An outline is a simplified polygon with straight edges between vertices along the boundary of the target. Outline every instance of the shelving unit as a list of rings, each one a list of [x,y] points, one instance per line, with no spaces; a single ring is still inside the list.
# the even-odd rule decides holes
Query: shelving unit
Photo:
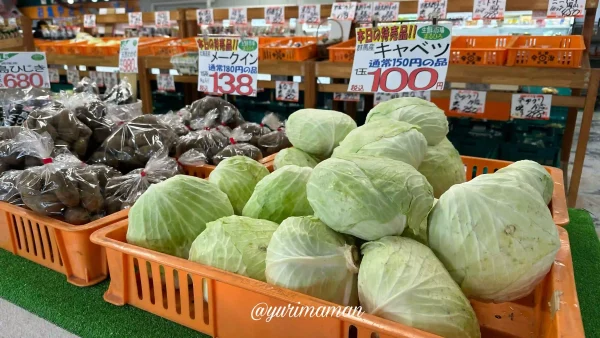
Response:
[[[32,27],[32,20],[25,16],[19,18],[21,28],[23,32],[23,36],[14,38],[0,40],[0,51],[34,51],[35,49],[33,40]]]

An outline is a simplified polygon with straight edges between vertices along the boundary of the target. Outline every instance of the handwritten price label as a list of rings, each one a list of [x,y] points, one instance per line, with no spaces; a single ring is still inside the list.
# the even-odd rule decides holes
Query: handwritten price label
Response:
[[[155,13],[155,24],[157,28],[168,28],[171,26],[170,13],[169,11],[161,11]]]
[[[140,12],[131,12],[133,13],[128,13],[128,25],[131,27],[139,27],[143,26],[143,20],[142,13]]]
[[[80,80],[79,70],[78,70],[76,66],[68,66],[67,71],[67,82],[71,84],[76,85]]]
[[[113,72],[104,72],[103,71],[102,76],[106,89],[108,90],[117,85],[119,81],[118,74],[119,73]]]
[[[353,21],[355,17],[355,14],[357,6],[357,2],[336,2],[332,4],[331,13],[331,18],[338,20],[344,20]]]
[[[464,90],[451,90],[450,103],[450,110],[457,113],[474,114],[479,114],[484,113],[485,104],[486,98],[486,91]]]
[[[214,14],[213,9],[199,9],[196,11],[197,19],[197,24],[200,25],[213,25],[214,23]]]
[[[360,23],[364,23],[371,22],[373,19],[373,3],[363,2],[359,3],[357,3],[356,8],[355,17],[354,21]]]
[[[434,18],[442,19],[446,18],[447,8],[447,0],[419,0],[418,5],[418,20],[430,20]]]
[[[550,111],[552,99],[552,95],[538,94],[513,94],[511,104],[511,117],[523,119],[537,119],[548,120],[550,117]]]
[[[360,101],[360,94],[354,93],[339,93],[335,92],[333,96],[333,100],[336,101],[341,101],[356,102]]]
[[[138,73],[138,52],[139,38],[131,38],[127,39],[121,40],[120,44],[119,65],[119,72],[124,73]]]
[[[247,8],[239,7],[237,8],[229,8],[229,18],[230,24],[235,25],[245,25],[248,23],[247,16]]]
[[[320,16],[320,5],[300,5],[299,8],[299,15],[298,22],[301,23],[318,23],[321,21]]]
[[[504,18],[505,9],[506,7],[506,0],[474,0],[473,13],[473,20],[490,20],[494,19],[498,20]]]
[[[585,6],[585,0],[550,0],[549,3],[547,15],[550,18],[573,17],[577,17],[579,18],[584,16]]]
[[[162,92],[169,91],[175,91],[175,85],[173,76],[169,74],[159,74],[157,78],[157,84],[158,90]]]
[[[264,15],[266,23],[269,24],[281,24],[285,23],[284,8],[284,6],[268,6],[270,7],[265,7],[264,11]]]
[[[50,67],[49,69],[48,67],[49,81],[52,83],[58,83],[60,82],[60,78],[59,71],[58,69],[54,67]]]
[[[95,71],[88,71],[88,76],[90,80],[98,86],[98,73]]]
[[[380,22],[386,22],[395,21],[398,19],[399,11],[399,2],[375,2],[373,6],[373,20]]]
[[[96,15],[92,14],[85,14],[84,17],[84,28],[95,28],[96,26]]]
[[[412,92],[392,93],[375,93],[374,98],[374,106],[382,102],[388,101],[392,99],[404,97],[414,97],[422,99],[427,101],[431,101],[431,92],[427,91],[416,91]]]
[[[278,101],[299,102],[299,85],[297,82],[285,81],[276,81],[276,98]]]

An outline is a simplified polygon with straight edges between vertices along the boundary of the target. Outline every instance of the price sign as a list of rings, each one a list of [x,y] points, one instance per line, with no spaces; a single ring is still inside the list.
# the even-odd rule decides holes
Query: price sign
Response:
[[[210,25],[214,24],[214,16],[213,9],[199,9],[196,11],[197,19],[197,24],[200,25]]]
[[[229,8],[229,16],[230,24],[235,25],[245,25],[248,23],[247,16],[247,8],[239,7],[237,8]]]
[[[169,74],[159,74],[157,78],[157,82],[158,90],[162,92],[169,91],[175,91],[175,85],[173,76]]]
[[[320,16],[320,5],[300,5],[299,8],[299,15],[298,22],[301,23],[318,23],[321,21]]]
[[[14,88],[39,87],[50,88],[50,81],[48,71],[48,67],[45,53],[41,52],[0,52],[0,88]]]
[[[121,40],[120,46],[119,61],[119,71],[122,73],[138,73],[138,52],[139,38],[131,38],[127,39]]]
[[[53,67],[49,67],[48,69],[49,79],[50,83],[58,83],[60,82],[60,78],[59,71],[57,68]]]
[[[128,23],[130,27],[141,27],[143,26],[143,22],[142,13],[140,12],[130,12],[132,13],[128,13]]]
[[[490,20],[494,19],[499,20],[504,18],[504,14],[506,6],[506,0],[474,0],[473,11],[473,20]]]
[[[79,71],[76,66],[68,66],[67,71],[67,82],[71,84],[76,85],[80,80]]]
[[[360,94],[354,93],[340,93],[336,92],[333,96],[333,100],[336,101],[341,101],[356,102],[360,101]]]
[[[356,2],[336,2],[332,4],[331,13],[331,18],[338,20],[343,20],[354,21],[355,15],[357,4]]]
[[[474,114],[480,114],[484,112],[485,103],[486,97],[486,91],[464,90],[451,90],[450,103],[450,111],[459,113]]]
[[[399,11],[399,2],[375,2],[373,6],[373,20],[380,22],[386,22],[395,21],[398,19]]]
[[[393,99],[397,98],[406,97],[414,97],[422,99],[427,101],[431,101],[431,91],[415,91],[413,92],[391,93],[386,93],[378,92],[380,93],[375,93],[374,98],[374,105]]]
[[[355,17],[354,21],[360,23],[365,23],[370,22],[374,19],[372,18],[373,14],[373,6],[372,8],[373,3],[366,2],[356,3],[356,8]]]
[[[552,98],[552,95],[538,94],[513,94],[511,104],[511,117],[523,119],[540,119],[547,120],[550,116],[550,110]]]
[[[91,81],[91,82],[96,83],[97,86],[98,84],[98,73],[95,71],[88,71],[88,76]]]
[[[268,24],[281,24],[285,23],[284,8],[284,6],[268,6],[270,7],[265,7],[264,12],[265,22]]]
[[[168,28],[171,26],[170,13],[169,11],[160,11],[155,13],[155,26],[158,28]]]
[[[572,17],[576,17],[580,18],[584,16],[586,0],[550,0],[549,3],[547,15],[550,18]]]
[[[84,17],[84,28],[95,28],[96,26],[96,15],[92,14],[85,14]]]
[[[256,96],[257,90],[258,58],[258,38],[222,37],[211,37],[209,38],[198,38],[197,41],[199,49],[199,68],[198,91],[225,94],[252,96]]]
[[[430,90],[442,90],[444,87],[450,51],[451,35],[451,24],[432,25],[427,23],[415,23],[411,24],[396,24],[388,26],[356,28],[356,49],[348,92],[386,92],[391,93]]]
[[[418,20],[430,20],[434,18],[442,19],[446,17],[447,7],[447,0],[419,0],[418,5]]]
[[[117,85],[119,81],[118,77],[118,73],[114,72],[105,72],[102,74],[103,82],[104,80],[104,85],[106,88],[108,90]]]
[[[276,81],[276,98],[278,101],[299,102],[299,85],[297,82],[285,81]]]

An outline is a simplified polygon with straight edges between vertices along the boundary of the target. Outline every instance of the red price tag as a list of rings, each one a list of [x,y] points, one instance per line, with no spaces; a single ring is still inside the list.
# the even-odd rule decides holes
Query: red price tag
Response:
[[[208,76],[211,78],[213,88],[214,88],[213,92],[227,94],[251,96],[252,95],[256,95],[256,91],[252,88],[253,80],[252,76],[249,74],[240,74],[236,76],[230,73],[224,73],[214,72]]]
[[[12,73],[4,75],[2,84],[4,88],[17,88],[38,87],[42,87],[44,83],[43,76],[38,73]]]

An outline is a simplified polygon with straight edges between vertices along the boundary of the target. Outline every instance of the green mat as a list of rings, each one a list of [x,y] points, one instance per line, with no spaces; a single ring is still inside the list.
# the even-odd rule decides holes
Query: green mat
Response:
[[[102,297],[108,286],[108,281],[86,288],[79,288],[67,283],[64,276],[0,249],[0,297],[21,307],[81,337],[125,337],[129,338],[202,337],[207,336],[141,310],[128,306],[118,307],[105,302]],[[574,264],[578,296],[587,337],[600,337],[600,311],[598,307],[600,303],[600,244],[588,211],[571,209],[569,213],[571,222],[566,228],[569,233]]]

